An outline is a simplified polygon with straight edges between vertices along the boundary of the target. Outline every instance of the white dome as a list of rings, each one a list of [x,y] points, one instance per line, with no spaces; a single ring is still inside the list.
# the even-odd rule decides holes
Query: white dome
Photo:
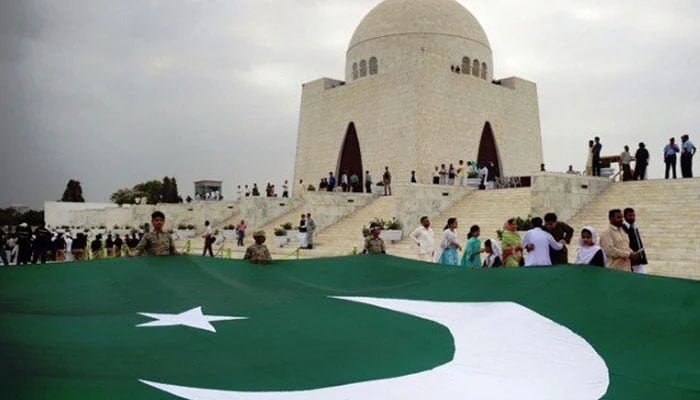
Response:
[[[395,35],[430,34],[457,37],[477,42],[490,50],[490,44],[484,31],[477,19],[465,8],[455,0],[385,0],[368,13],[358,26],[350,42],[348,50],[362,43],[378,38]]]
[[[473,66],[466,70],[483,79],[490,81],[493,75],[492,54],[490,44],[485,32],[476,18],[456,0],[384,0],[367,14],[357,27],[349,45],[346,57],[346,81],[352,81],[373,75],[398,72],[420,62],[421,54],[437,55],[445,60],[445,67],[448,72],[451,65],[462,65],[468,62]]]

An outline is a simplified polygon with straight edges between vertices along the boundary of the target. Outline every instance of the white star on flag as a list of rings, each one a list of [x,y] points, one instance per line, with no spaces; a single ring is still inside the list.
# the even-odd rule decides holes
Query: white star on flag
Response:
[[[247,319],[247,317],[227,316],[204,315],[200,306],[178,314],[160,314],[139,312],[138,314],[155,319],[155,321],[140,324],[135,327],[149,327],[172,326],[181,325],[212,332],[216,332],[216,328],[209,322],[231,320]]]

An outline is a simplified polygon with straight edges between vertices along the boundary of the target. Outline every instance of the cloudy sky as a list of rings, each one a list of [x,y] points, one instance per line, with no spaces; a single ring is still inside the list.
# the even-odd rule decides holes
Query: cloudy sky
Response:
[[[41,209],[44,200],[59,199],[69,178],[81,181],[86,201],[104,201],[117,189],[147,180],[176,176],[182,194],[192,194],[195,179],[223,179],[225,195],[232,195],[235,184],[292,179],[301,84],[322,77],[343,78],[346,47],[359,21],[380,0],[132,0],[120,1],[66,0],[58,1],[0,0],[0,206],[19,203]],[[638,141],[645,141],[652,154],[651,178],[662,176],[661,149],[669,137],[700,129],[700,28],[700,2],[693,0],[568,0],[460,0],[481,21],[494,51],[494,77],[518,76],[538,83],[545,161],[549,170],[565,170],[569,163],[580,169],[585,162],[584,145],[594,133],[602,137],[605,153],[618,153],[626,143],[634,150]],[[691,136],[698,145],[700,135]]]

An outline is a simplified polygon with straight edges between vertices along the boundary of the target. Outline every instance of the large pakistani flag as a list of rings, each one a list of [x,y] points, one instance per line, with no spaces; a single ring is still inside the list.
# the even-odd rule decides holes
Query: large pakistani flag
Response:
[[[590,267],[470,270],[421,263],[385,256],[360,256],[332,259],[276,262],[265,267],[237,261],[184,257],[126,259],[0,269],[0,398],[5,399],[309,399],[313,400],[458,399],[542,400],[547,399],[700,399],[700,282],[636,275]]]

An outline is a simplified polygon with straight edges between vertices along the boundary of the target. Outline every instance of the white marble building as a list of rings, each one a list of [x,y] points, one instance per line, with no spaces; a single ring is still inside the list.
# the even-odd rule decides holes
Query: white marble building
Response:
[[[369,169],[376,183],[387,165],[395,182],[407,182],[411,170],[416,170],[418,183],[430,183],[435,165],[454,163],[461,159],[495,163],[501,176],[525,176],[537,171],[543,158],[536,84],[516,77],[494,80],[495,69],[489,40],[477,19],[456,0],[385,0],[368,13],[356,29],[347,51],[345,81],[323,78],[303,85],[294,179],[317,185],[321,177],[344,170],[359,172]]]

